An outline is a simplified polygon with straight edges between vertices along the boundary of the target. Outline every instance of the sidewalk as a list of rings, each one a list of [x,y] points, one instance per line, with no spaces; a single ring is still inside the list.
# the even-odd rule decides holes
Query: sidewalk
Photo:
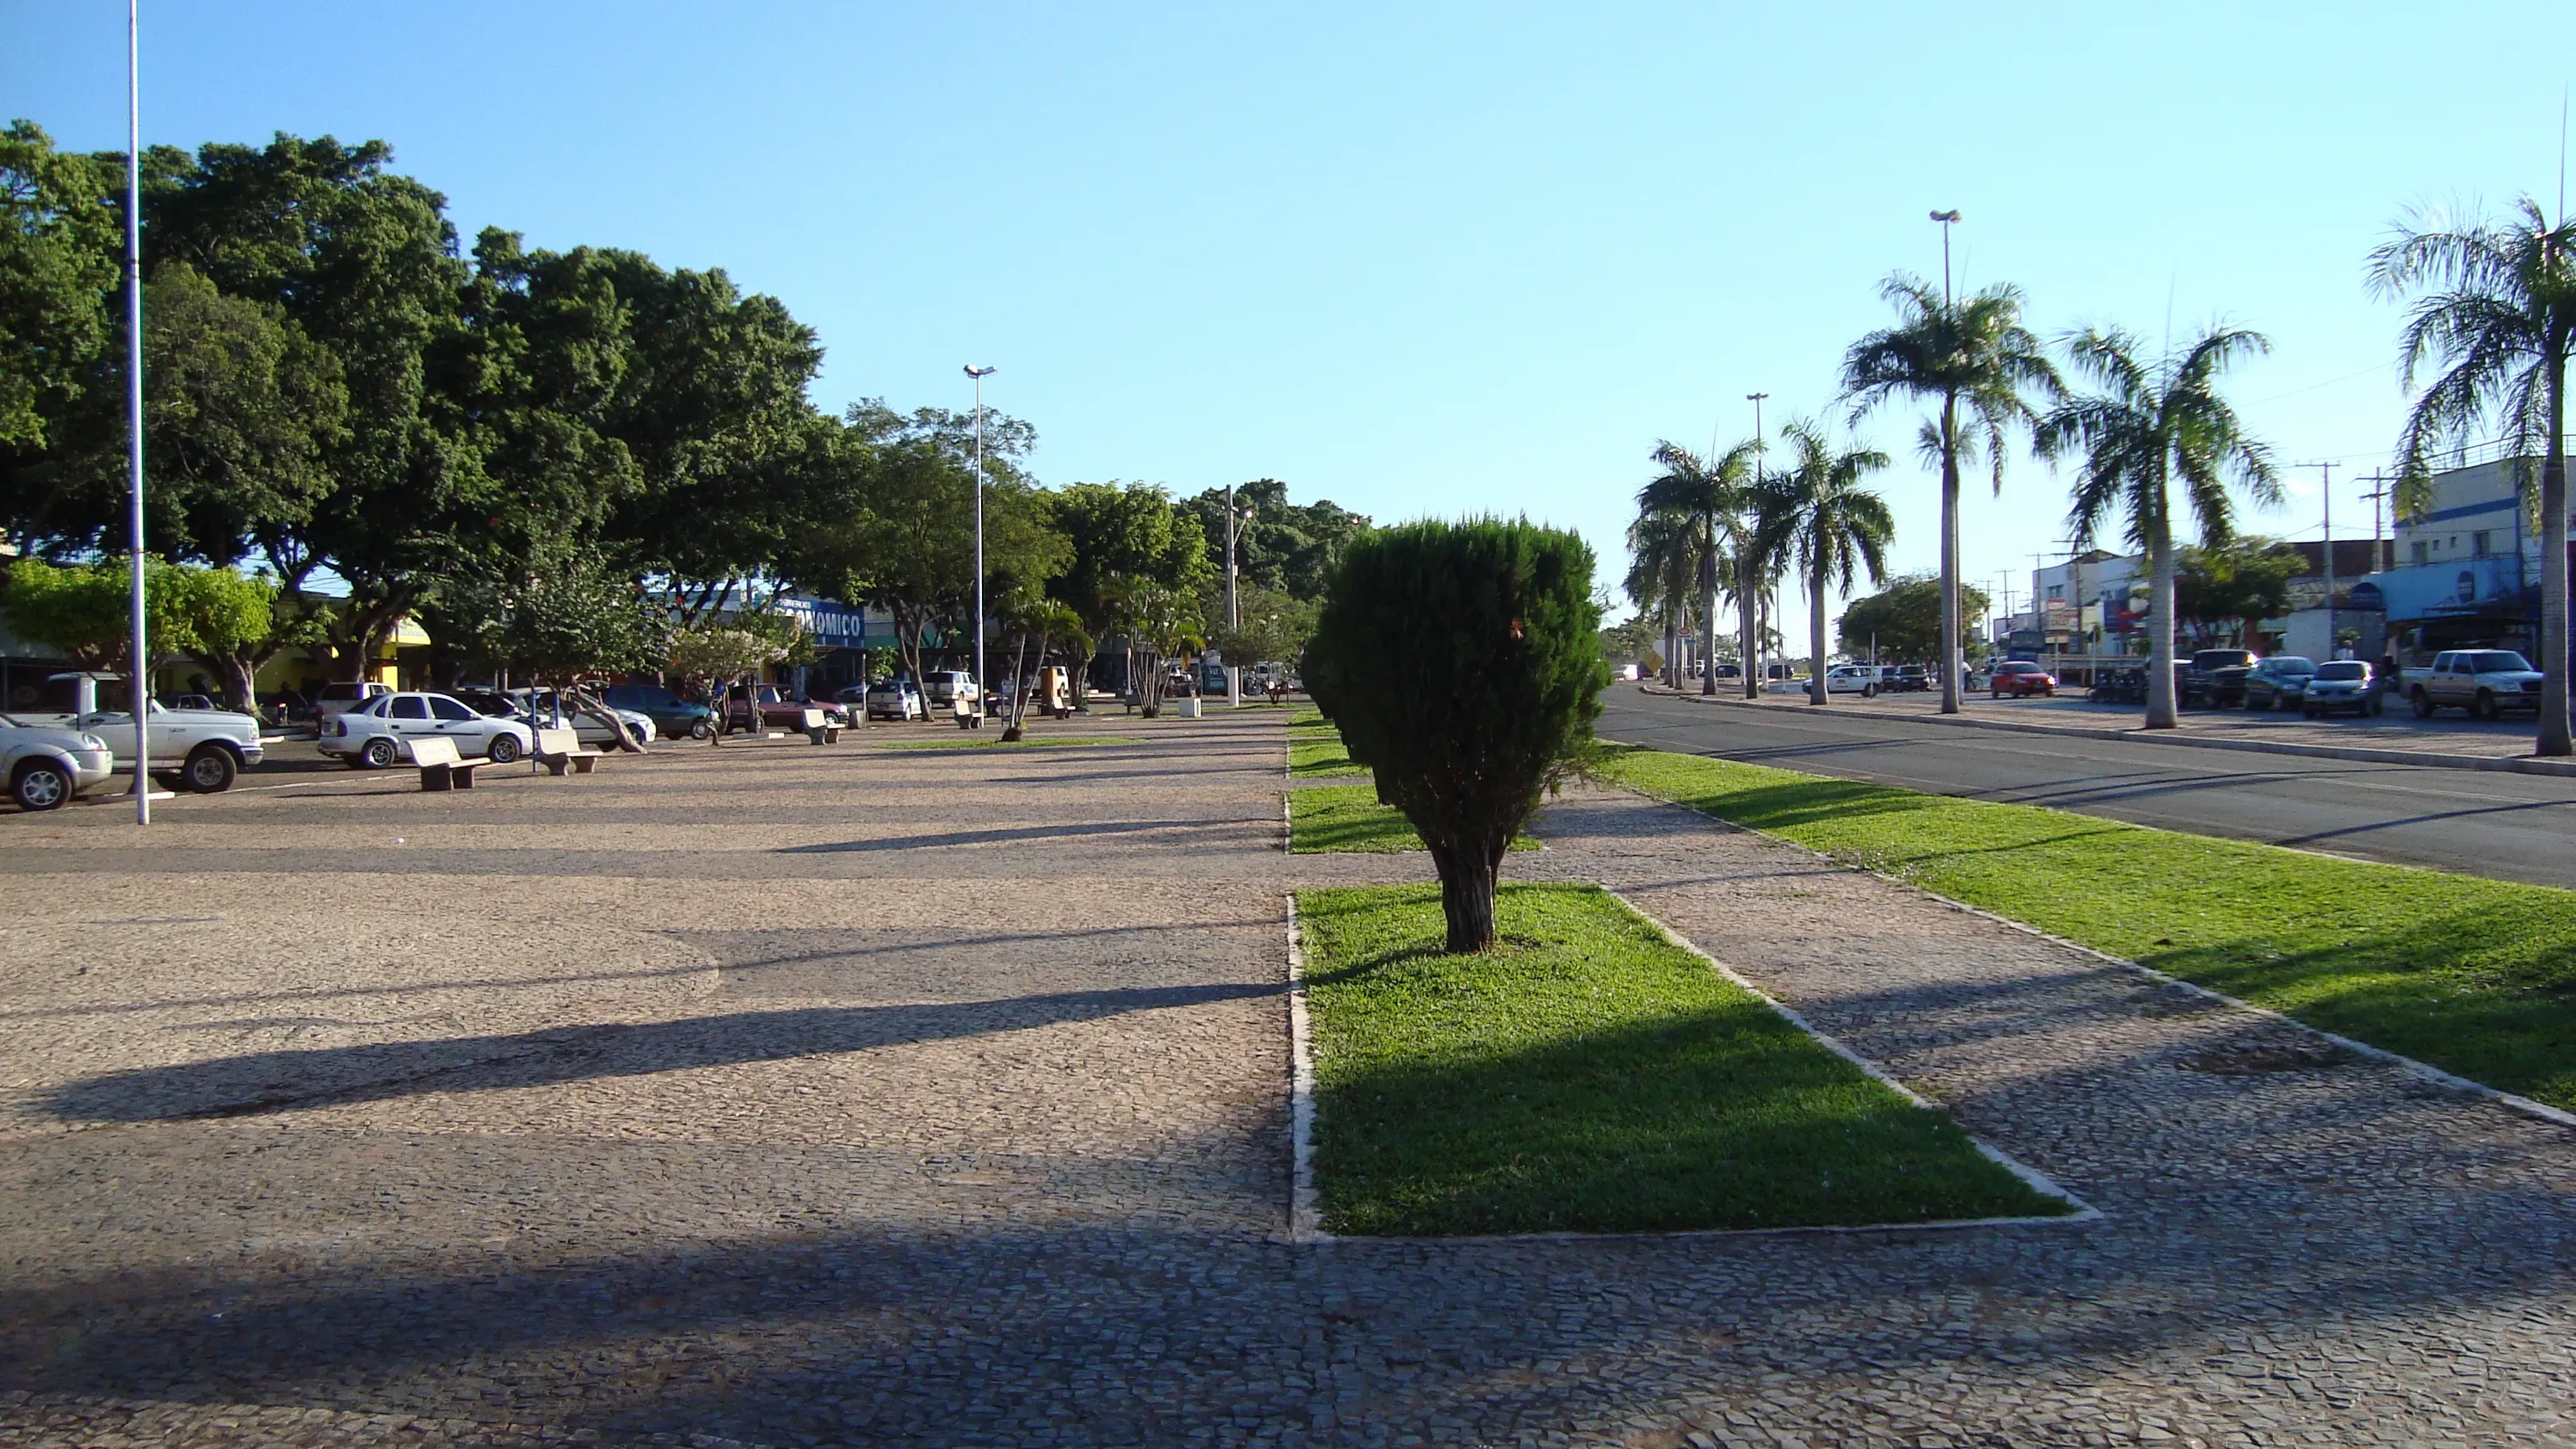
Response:
[[[2532,721],[2517,715],[2492,724],[2448,716],[2418,721],[2400,704],[2378,718],[2339,717],[2311,722],[2295,712],[2184,710],[2175,729],[2150,731],[2139,725],[2144,711],[2134,706],[2097,705],[2069,697],[1998,701],[1979,694],[1963,698],[1961,714],[1941,715],[1938,692],[1878,696],[1836,695],[1827,709],[1857,717],[1956,727],[2063,735],[2431,767],[2576,776],[2576,760],[2534,758]],[[1641,681],[1641,691],[1726,707],[1815,710],[1804,694],[1764,694],[1751,701],[1734,692],[1705,697],[1694,689],[1674,691],[1654,681]]]
[[[602,1444],[1871,1446],[2564,1444],[2576,1431],[2576,1139],[2087,957],[1667,805],[1579,788],[1548,806],[1506,878],[1603,880],[2105,1211],[2099,1223],[1906,1234],[1452,1244],[1289,1241],[1285,893],[1308,885],[1427,879],[1423,855],[1289,857],[1281,847],[1282,712],[1183,722],[1111,718],[1031,729],[1136,742],[1038,750],[876,748],[940,733],[877,726],[824,749],[798,741],[658,752],[577,781],[516,776],[432,797],[387,778],[344,791],[185,798],[146,837],[98,811],[0,820],[0,874],[20,915],[0,944],[1,1445]]]

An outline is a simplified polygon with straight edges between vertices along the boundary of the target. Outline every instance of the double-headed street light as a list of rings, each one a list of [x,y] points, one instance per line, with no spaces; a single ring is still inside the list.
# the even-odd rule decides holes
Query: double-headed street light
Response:
[[[976,708],[979,715],[986,711],[986,622],[984,532],[984,479],[982,431],[983,411],[981,400],[982,380],[997,370],[994,366],[965,365],[964,372],[974,381],[975,561],[974,621],[975,635],[974,674],[977,698]]]

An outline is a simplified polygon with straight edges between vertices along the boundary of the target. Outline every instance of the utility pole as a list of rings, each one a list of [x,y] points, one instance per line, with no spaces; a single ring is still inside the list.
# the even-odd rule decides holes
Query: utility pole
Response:
[[[1745,578],[1739,590],[1740,608],[1756,615],[1747,630],[1747,648],[1744,662],[1746,698],[1756,698],[1763,687],[1761,663],[1767,659],[1767,647],[1762,636],[1769,617],[1767,591],[1760,591],[1764,607],[1756,611],[1756,579]],[[1767,440],[1762,423],[1762,404],[1768,397],[1768,392],[1755,392],[1745,396],[1753,405],[1756,426],[1755,430],[1757,493],[1766,481],[1764,471]]]
[[[2322,551],[2327,621],[2326,659],[2334,658],[2338,642],[2335,607],[2335,591],[2336,583],[2331,522],[2331,475],[2335,464],[2329,460],[2311,464],[2320,471],[2323,509],[2323,538]]]
[[[2377,485],[2373,491],[2363,494],[2373,505],[2372,559],[2374,570],[2383,571],[2393,568],[2393,549],[2383,553],[2382,504],[2391,494],[2391,486],[2383,472],[2374,472],[2367,481]]]
[[[987,708],[984,507],[983,418],[981,392],[984,378],[997,370],[994,366],[965,365],[964,370],[975,382],[974,438],[975,512],[975,658],[976,711],[980,718]]]
[[[1226,485],[1226,613],[1229,632],[1239,634],[1240,626],[1237,580],[1237,510],[1235,485]],[[1226,665],[1228,701],[1230,709],[1241,707],[1241,661],[1228,657]]]
[[[142,275],[140,251],[139,124],[139,0],[129,0],[129,138],[126,215],[127,369],[130,493],[130,613],[132,666],[128,683],[134,733],[133,785],[137,825],[150,825],[149,720],[151,663],[147,651],[143,432],[144,428]]]

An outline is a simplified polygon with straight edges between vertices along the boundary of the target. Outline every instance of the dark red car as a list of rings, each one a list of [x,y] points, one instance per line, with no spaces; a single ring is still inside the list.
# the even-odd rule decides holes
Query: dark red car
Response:
[[[2006,661],[1996,665],[1990,677],[1991,696],[1995,699],[2036,695],[2054,696],[2057,680],[2033,661]]]

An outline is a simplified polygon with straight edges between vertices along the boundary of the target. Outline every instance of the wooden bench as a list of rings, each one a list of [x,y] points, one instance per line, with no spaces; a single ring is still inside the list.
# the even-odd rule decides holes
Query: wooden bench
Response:
[[[840,732],[839,727],[831,723],[825,713],[821,709],[807,708],[802,713],[801,730],[813,744],[820,745],[836,743]]]
[[[404,744],[413,762],[420,767],[421,789],[426,792],[473,789],[474,771],[490,763],[489,759],[467,759],[462,757],[454,739],[445,737],[420,737],[405,739]]]
[[[593,772],[602,752],[583,747],[574,728],[537,728],[532,757],[552,775],[559,777],[567,773],[588,774]]]

